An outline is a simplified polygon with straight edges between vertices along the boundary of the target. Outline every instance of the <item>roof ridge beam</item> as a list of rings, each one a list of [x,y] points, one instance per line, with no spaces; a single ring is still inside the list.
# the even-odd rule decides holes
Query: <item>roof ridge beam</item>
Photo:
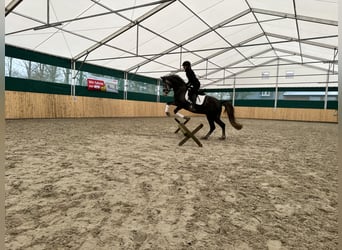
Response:
[[[235,46],[236,47],[239,47],[254,40],[264,36],[264,34],[262,33],[259,34],[254,36],[238,43],[234,45],[231,47],[229,47],[225,49],[219,51],[207,57],[207,59],[210,59],[215,57],[230,50],[233,50]],[[203,61],[199,62],[192,65],[195,65],[202,62]]]
[[[264,66],[262,65],[267,65],[267,64],[272,62],[278,60],[278,58],[274,58],[274,59],[269,60],[263,63],[258,65],[254,65],[249,68],[245,69],[231,75],[225,77],[219,80],[213,81],[212,83],[205,85],[207,86],[211,85],[226,79],[230,79],[234,74],[236,76],[241,74],[255,69],[256,68]]]
[[[259,27],[265,35],[265,31],[265,30],[263,26],[261,24],[258,17],[257,17],[255,12],[252,11],[252,8],[250,4],[247,0],[245,0],[246,3],[251,10],[254,18],[255,18],[256,21]],[[265,37],[270,47],[273,49],[273,45],[270,41],[267,35],[266,34]],[[275,50],[274,52],[276,56],[278,56]]]
[[[206,75],[211,75],[216,73],[220,71],[221,70],[229,70],[226,68],[228,68],[235,65],[245,61],[245,59],[240,59],[242,60],[239,60],[235,62],[229,64],[223,67],[222,67],[219,69],[212,71]],[[268,48],[268,49],[258,52],[248,57],[252,59],[254,57],[264,54],[273,50],[272,48]],[[236,74],[231,72],[232,74],[232,75]],[[255,64],[254,66],[256,66]]]
[[[259,38],[265,35],[262,33],[259,34],[254,36],[238,43],[232,46],[235,46],[234,47],[229,47],[224,49],[220,50],[217,52],[206,57],[206,59],[211,59],[217,56],[227,52],[234,49],[234,48],[235,47],[239,47],[240,46],[247,43]],[[193,63],[192,62],[192,66],[194,66],[201,63],[205,61],[206,60],[199,60]],[[182,70],[175,70],[177,71],[173,71],[173,73],[176,73]],[[224,67],[223,67],[218,70],[224,69]],[[245,60],[244,58],[243,60]]]
[[[337,49],[337,46],[335,46],[327,44],[316,42],[311,41],[306,39],[301,39],[300,42],[306,44],[321,47],[329,49]],[[272,37],[286,40],[290,41],[294,41],[294,42],[298,41],[297,38],[287,36],[273,33],[266,32],[265,35]]]
[[[302,64],[303,67],[306,67],[322,71],[327,72],[327,69],[322,68],[318,66],[305,64]],[[287,59],[280,59],[282,60],[289,63],[293,63],[300,64],[300,63],[293,60]],[[331,70],[328,71],[331,73],[333,73],[333,71]]]
[[[301,15],[297,15],[289,13],[274,11],[256,8],[251,8],[252,12],[259,14],[263,14],[268,15],[282,17],[286,18],[295,19],[302,21],[312,22],[317,23],[334,26],[338,26],[338,21],[336,21],[325,19],[318,18],[307,16]]]
[[[180,0],[178,0],[179,2],[180,3],[191,13],[204,24],[208,27],[211,28],[213,27],[206,21],[196,13],[182,1]],[[215,29],[211,30],[225,42],[235,50],[243,57],[247,60],[249,59],[244,56],[244,55],[239,49],[234,47],[231,42],[230,42],[222,35]],[[252,62],[251,64],[253,64]]]
[[[137,25],[139,23],[145,20],[166,7],[176,1],[177,0],[172,0],[167,2],[166,2],[159,5],[154,8],[150,11],[141,16],[135,20],[135,21],[128,24],[112,34],[103,39],[89,48],[80,53],[73,58],[74,60],[78,60],[84,56],[95,50],[125,32]]]
[[[219,80],[217,80],[205,85],[205,86],[209,86],[221,81],[224,79],[231,79],[235,74],[235,76],[240,75],[244,73],[255,69],[256,68],[260,67],[269,66],[268,64],[278,60],[279,59],[279,61],[283,61],[292,64],[300,64],[302,63],[293,60],[281,58],[280,58],[275,58],[258,65],[256,65],[251,67],[240,71],[236,73],[225,77]],[[311,68],[322,71],[327,72],[327,70],[323,68],[317,66],[304,64],[302,66]],[[332,70],[329,71],[332,72]],[[275,64],[274,66],[276,66]],[[281,64],[280,66],[282,66]]]
[[[326,62],[331,62],[335,64],[339,63],[336,61],[332,61],[328,59],[319,57],[313,56],[306,54],[302,54],[303,57],[319,61]],[[294,55],[300,56],[299,54],[293,51],[286,50],[284,49],[276,48],[274,49],[280,52]]]

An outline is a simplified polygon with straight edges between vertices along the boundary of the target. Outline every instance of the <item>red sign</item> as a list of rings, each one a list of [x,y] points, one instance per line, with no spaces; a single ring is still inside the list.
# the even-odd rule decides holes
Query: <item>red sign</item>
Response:
[[[88,90],[105,91],[106,87],[105,82],[102,80],[88,78],[87,81]]]

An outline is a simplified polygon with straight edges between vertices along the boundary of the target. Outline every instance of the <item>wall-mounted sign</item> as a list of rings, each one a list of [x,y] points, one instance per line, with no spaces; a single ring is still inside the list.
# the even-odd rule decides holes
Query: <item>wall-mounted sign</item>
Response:
[[[113,92],[117,93],[118,91],[118,82],[117,80],[109,79],[100,79],[88,78],[87,81],[88,90],[96,91]]]

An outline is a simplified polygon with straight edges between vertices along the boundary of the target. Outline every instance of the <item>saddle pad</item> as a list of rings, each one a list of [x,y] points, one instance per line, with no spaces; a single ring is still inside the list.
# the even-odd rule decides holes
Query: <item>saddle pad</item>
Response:
[[[198,94],[196,100],[196,104],[198,105],[202,105],[204,102],[206,95],[204,95]],[[189,101],[188,89],[185,94],[185,98],[187,102],[188,101],[189,103],[190,99]]]

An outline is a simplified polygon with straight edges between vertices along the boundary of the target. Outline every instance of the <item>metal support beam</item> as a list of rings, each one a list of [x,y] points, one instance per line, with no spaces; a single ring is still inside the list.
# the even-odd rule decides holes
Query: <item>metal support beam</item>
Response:
[[[176,0],[172,1],[169,1],[161,4],[154,8],[137,19],[133,22],[128,24],[112,34],[103,39],[87,49],[80,53],[73,58],[76,60],[78,60],[87,54],[90,53],[100,47],[117,37],[130,29],[139,23],[145,20],[166,7],[175,1]]]
[[[72,60],[71,63],[71,70],[72,74],[70,87],[71,87],[71,98],[72,96],[75,101],[76,99],[76,95],[75,91],[76,81],[77,74],[76,67],[76,61]]]
[[[47,25],[51,24],[50,23],[50,0],[47,0]]]
[[[235,102],[236,88],[236,79],[234,75],[233,88],[232,105],[235,106]]]
[[[327,109],[328,97],[328,92],[330,77],[330,73],[329,75],[330,69],[330,65],[329,63],[329,68],[327,72],[326,85],[325,89],[324,104],[324,109]]]
[[[219,51],[206,57],[208,61],[210,59],[223,54],[233,49],[232,47],[227,47],[229,48],[219,48]],[[261,33],[257,35],[243,41],[239,42],[240,43],[233,45],[236,47],[243,46],[243,45],[259,38],[263,36],[264,34]],[[215,71],[209,73],[208,75],[215,73],[225,68],[226,66],[224,67],[217,67],[219,68]],[[205,60],[198,60],[200,61],[193,62],[192,65],[193,66],[197,65],[203,62]],[[245,61],[245,59],[242,59],[242,60],[237,63],[239,63],[243,61]],[[180,71],[178,70],[179,71],[175,71],[172,73],[176,73]],[[254,55],[255,56],[259,55],[259,53]],[[266,50],[269,51],[271,51],[271,49]],[[229,72],[232,74],[233,74],[233,72]],[[230,70],[224,69],[228,71]],[[204,76],[199,76],[202,77]],[[228,66],[229,68],[229,65]]]
[[[222,69],[226,69],[243,62],[246,60],[242,59],[237,61],[224,66],[225,67],[220,68],[216,70],[211,71],[207,76],[210,75],[214,74],[222,70]],[[265,53],[272,51],[271,47],[270,49],[269,47],[268,49],[261,51],[250,56],[250,58],[256,57]],[[234,73],[231,72],[233,76]]]
[[[216,25],[203,31],[192,37],[186,40],[185,40],[178,45],[176,45],[164,51],[159,54],[154,56],[150,59],[148,59],[142,62],[127,69],[127,71],[131,71],[137,68],[146,64],[151,61],[153,61],[175,50],[181,46],[183,46],[207,34],[213,31],[214,30],[219,28],[240,18],[250,13],[250,9],[243,11],[236,15],[232,17],[227,19]],[[194,65],[196,64],[191,64]]]
[[[276,78],[275,89],[274,102],[274,106],[275,110],[277,107],[278,97],[278,93],[279,77],[279,58],[277,58],[277,63]]]
[[[295,17],[296,28],[298,40],[298,44],[300,53],[301,61],[303,64],[302,48],[301,43],[301,39],[300,34],[298,21],[297,16],[296,2],[295,1],[297,0],[293,0],[293,5]]]
[[[334,60],[335,61],[330,61],[329,59],[320,57],[313,56],[306,54],[302,54],[303,57],[323,62],[331,62],[335,64],[338,64],[338,62]],[[280,52],[285,53],[292,55],[297,55],[295,52],[283,49],[277,48],[275,49]]]
[[[124,75],[124,100],[127,100],[128,96],[127,97],[128,89],[128,72],[125,72]]]
[[[290,13],[280,12],[268,10],[260,9],[256,8],[252,8],[251,11],[255,13],[261,14],[274,16],[286,18],[295,19],[303,21],[318,23],[328,25],[334,26],[338,26],[338,21],[336,21],[324,19],[312,17],[300,15],[295,15]]]
[[[271,63],[277,60],[277,58],[273,58],[275,59],[272,59],[263,63],[264,64],[256,65],[255,65],[243,70],[236,73],[235,73],[235,75],[235,76],[252,70],[259,67],[264,67],[262,66],[269,64],[267,63]],[[224,79],[220,79],[215,81],[214,81],[211,83],[205,85],[205,86],[209,86],[214,84],[223,80]],[[233,74],[231,75],[224,78],[227,79],[231,78],[234,74]],[[272,50],[270,49],[269,49],[267,50]]]
[[[273,45],[269,39],[267,35],[265,35],[265,31],[259,20],[254,12],[252,10],[252,13],[257,23],[263,34],[264,34],[269,46],[273,49],[274,54],[275,52],[275,56],[279,57],[278,56],[275,50],[274,49]],[[245,2],[248,6],[251,10],[252,9],[248,1],[246,0],[245,1]]]
[[[334,67],[333,69],[334,65],[332,63],[330,64],[329,62],[329,67],[327,72],[326,85],[325,91],[324,104],[324,109],[327,109],[328,99],[328,93],[330,77],[331,68],[333,68],[332,70],[334,73]],[[337,55],[337,51],[335,51],[333,58],[332,62],[333,61],[335,60]]]
[[[23,0],[12,0],[5,8],[5,17],[13,11]]]
[[[217,33],[217,29],[212,29],[212,26],[202,18],[195,12],[193,10],[180,0],[177,1],[180,3],[189,11],[198,19],[210,29],[218,36],[230,46],[238,53],[247,61],[249,61],[249,60],[239,49],[234,47],[227,39],[218,32]],[[252,62],[249,63],[253,64]]]
[[[183,48],[184,47],[180,46],[180,64],[179,69],[182,69],[182,64],[183,58],[182,60],[183,52],[182,54],[183,50]]]
[[[139,24],[137,24],[136,39],[136,54],[138,57],[139,53]]]
[[[278,34],[266,32],[265,35],[271,37],[277,38],[289,41],[300,42],[303,44],[306,44],[319,47],[330,49],[335,49],[338,47],[336,46],[335,46],[318,42],[311,41],[315,38],[310,39],[312,40],[307,39],[303,39],[297,40],[297,38],[286,36]],[[326,37],[316,37],[315,39],[323,39]]]
[[[156,101],[159,102],[160,102],[160,92],[161,86],[160,82],[161,82],[158,78],[157,85],[157,91],[156,89],[157,93],[157,96]]]

